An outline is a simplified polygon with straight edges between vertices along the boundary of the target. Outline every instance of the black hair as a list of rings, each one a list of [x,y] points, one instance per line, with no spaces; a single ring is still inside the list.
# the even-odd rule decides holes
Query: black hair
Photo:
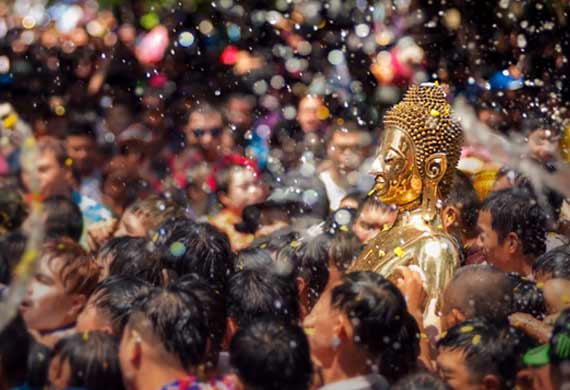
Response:
[[[55,239],[63,237],[68,237],[78,242],[81,237],[83,229],[83,222],[81,210],[75,203],[65,196],[54,196],[44,200],[43,207],[45,218],[46,237],[49,239]]]
[[[238,376],[248,389],[255,390],[279,390],[283,389],[298,390],[304,390],[309,389],[312,377],[312,366],[308,341],[303,329],[297,325],[264,319],[256,321],[238,330],[230,345],[230,358],[231,364],[237,371]]]
[[[30,339],[24,322],[21,316],[17,314],[0,333],[0,371],[3,375],[5,384],[7,388],[15,387],[25,382],[27,370],[27,359],[30,343]]]
[[[26,383],[30,389],[39,390],[46,388],[48,384],[48,377],[50,358],[52,351],[50,347],[33,340],[32,339],[27,359],[27,374]]]
[[[183,286],[171,284],[166,287],[152,289],[148,294],[138,297],[135,303],[127,325],[128,328],[137,329],[143,326],[147,327],[154,336],[158,338],[164,350],[177,357],[185,368],[195,367],[204,361],[206,357],[208,337],[208,330],[206,316],[202,309],[200,300]],[[141,330],[142,335],[146,332]]]
[[[334,264],[336,268],[342,272],[345,272],[351,265],[362,249],[362,244],[356,235],[351,231],[343,232],[345,231],[338,231],[333,237],[330,243],[329,253],[330,259]]]
[[[482,378],[486,375],[494,375],[501,381],[501,388],[506,389],[514,388],[518,369],[522,368],[522,356],[532,345],[530,339],[517,330],[507,325],[498,325],[482,319],[474,318],[458,324],[449,329],[437,343],[437,348],[463,352],[468,370],[473,377]]]
[[[502,243],[509,233],[513,232],[517,234],[522,244],[522,250],[525,255],[538,256],[544,253],[546,248],[546,235],[547,221],[545,212],[538,204],[536,200],[528,191],[520,188],[513,188],[492,193],[484,202],[481,209],[490,212],[492,219],[492,228],[497,233],[499,242]]]
[[[61,363],[68,361],[70,366],[70,376],[67,387],[81,387],[93,390],[124,389],[118,356],[118,340],[113,336],[103,332],[93,331],[73,335],[58,341],[53,350],[52,354],[52,358],[59,357]]]
[[[355,272],[344,275],[342,283],[333,289],[331,299],[332,306],[340,310],[348,317],[352,324],[354,332],[354,342],[359,345],[374,358],[379,360],[372,364],[379,364],[380,368],[379,372],[391,382],[396,381],[416,368],[416,361],[420,351],[419,346],[420,331],[414,318],[409,314],[404,297],[395,285],[380,275],[372,272]]]
[[[355,200],[359,206],[367,197],[367,192],[356,191],[352,191],[345,195],[342,199],[342,201],[349,199]]]
[[[195,273],[205,278],[210,283],[225,289],[228,279],[233,272],[234,264],[234,256],[227,236],[208,223],[194,223],[190,221],[180,221],[175,224],[169,222],[161,225],[157,231],[157,239],[155,243],[160,251],[167,266],[172,269],[180,276],[190,273]]]
[[[524,278],[516,273],[509,273],[508,276],[511,282],[513,295],[512,300],[512,313],[527,313],[538,319],[543,319],[546,314],[546,307],[543,292],[540,288],[538,288],[535,282]]]
[[[10,283],[12,272],[24,253],[27,241],[27,237],[19,231],[14,231],[4,236],[0,237],[0,265],[2,268],[0,271],[0,283],[6,284],[6,285]]]
[[[449,388],[441,378],[434,374],[426,371],[421,372],[417,372],[406,376],[399,380],[395,385],[390,388],[393,390],[449,390]]]
[[[551,338],[549,342],[550,347],[549,352],[550,362],[557,367],[560,363],[570,361],[570,353],[568,349],[570,346],[570,308],[567,308],[562,311],[555,322]]]
[[[244,269],[254,269],[262,267],[267,267],[271,268],[274,264],[273,259],[270,252],[264,249],[253,247],[249,247],[238,252],[235,259],[236,263],[235,270],[240,271]]]
[[[122,275],[134,277],[141,279],[153,285],[161,285],[161,272],[163,268],[160,254],[156,251],[149,250],[149,242],[146,238],[125,236],[123,237],[116,237],[109,240],[99,249],[98,256],[105,257],[111,257],[109,269],[109,276],[114,275]]]
[[[92,294],[97,311],[106,316],[112,325],[113,335],[121,335],[130,314],[133,308],[133,304],[135,300],[139,295],[147,293],[150,287],[148,283],[135,277],[127,275],[115,275],[109,277],[99,284]]]
[[[267,236],[255,239],[249,247],[254,247],[267,250],[267,251],[275,253],[288,246],[292,241],[298,241],[301,236],[299,232],[290,228],[284,228],[278,230]]]
[[[264,268],[257,269],[247,269],[237,273],[229,280],[227,301],[228,307],[228,315],[236,320],[237,324],[241,327],[258,318],[272,318],[281,320],[285,322],[294,323],[298,322],[300,310],[298,298],[297,285],[292,277],[274,273]]]
[[[92,127],[89,123],[81,122],[75,122],[70,124],[67,128],[66,135],[67,138],[71,136],[85,136],[96,140],[96,134]]]
[[[469,239],[477,235],[477,220],[481,203],[478,195],[469,176],[460,171],[456,171],[452,187],[447,197],[447,203],[456,207],[459,209],[462,225],[462,230]]]
[[[222,347],[223,340],[226,333],[227,321],[225,297],[222,291],[212,286],[202,277],[196,274],[187,274],[175,282],[179,287],[194,295],[198,301],[205,317],[209,340],[208,360],[207,363],[211,365],[217,364],[219,353]]]
[[[570,245],[564,245],[551,250],[538,257],[533,263],[532,267],[534,275],[542,274],[543,275],[548,275],[552,278],[570,279]]]

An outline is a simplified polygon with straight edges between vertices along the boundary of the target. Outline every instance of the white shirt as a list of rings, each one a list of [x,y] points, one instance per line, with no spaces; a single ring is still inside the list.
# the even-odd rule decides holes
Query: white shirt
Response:
[[[372,374],[364,376],[360,376],[341,381],[331,383],[326,385],[319,388],[319,390],[387,390],[389,387],[389,385],[385,378],[378,374]]]

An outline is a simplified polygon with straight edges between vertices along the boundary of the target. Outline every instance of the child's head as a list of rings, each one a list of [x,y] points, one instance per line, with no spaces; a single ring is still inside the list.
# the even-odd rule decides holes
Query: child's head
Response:
[[[545,297],[542,290],[537,285],[534,281],[531,281],[520,276],[519,274],[514,273],[508,275],[513,287],[512,288],[513,295],[512,300],[512,313],[526,313],[531,315],[538,319],[542,319],[546,315]]]
[[[38,268],[28,288],[28,293],[19,308],[28,328],[45,332],[57,329],[74,323],[97,284],[99,273],[99,269],[95,261],[88,257],[80,246],[70,239],[61,239],[45,243],[42,247],[40,253]]]
[[[352,229],[361,242],[365,243],[367,242],[376,236],[384,229],[392,226],[397,216],[397,209],[390,206],[382,202],[373,196],[368,196],[360,206],[357,212],[357,216]]]
[[[150,286],[147,282],[128,275],[116,275],[108,278],[99,284],[87,302],[84,309],[78,316],[76,328],[77,332],[94,331],[104,331],[116,336],[120,336],[130,313],[133,307],[133,303],[138,296],[147,292]]]
[[[221,203],[225,208],[233,211],[239,216],[246,206],[262,202],[265,199],[266,191],[261,182],[259,171],[253,162],[244,158],[240,158],[236,158],[223,165],[220,169],[215,172],[216,190],[218,198]]]
[[[115,237],[127,236],[136,237],[143,237],[148,236],[149,232],[154,230],[164,221],[177,213],[178,207],[173,201],[165,199],[155,195],[153,195],[141,200],[138,200],[128,207],[122,215],[115,233],[114,234]]]
[[[545,283],[548,280],[553,278],[570,279],[570,245],[564,245],[551,250],[538,257],[533,264],[533,270],[534,278],[539,282]]]
[[[461,240],[476,238],[478,233],[477,228],[477,221],[480,205],[480,200],[471,180],[464,172],[457,171],[455,175],[452,188],[447,198],[445,206],[442,210],[442,218],[445,229]]]
[[[77,387],[95,390],[123,389],[122,380],[118,357],[118,343],[116,338],[108,333],[100,332],[84,332],[62,339],[55,345],[49,369],[49,381],[52,387],[58,390],[62,390],[72,387]]]

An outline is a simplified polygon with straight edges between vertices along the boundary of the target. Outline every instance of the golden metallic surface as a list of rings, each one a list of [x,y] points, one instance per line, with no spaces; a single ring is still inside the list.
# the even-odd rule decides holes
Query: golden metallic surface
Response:
[[[452,118],[450,106],[446,101],[444,90],[435,84],[410,87],[403,100],[385,115],[383,137],[370,173],[376,177],[376,182],[372,191],[381,201],[397,205],[400,211],[397,219],[391,229],[382,232],[370,241],[357,260],[352,265],[348,271],[366,270],[379,273],[389,278],[395,278],[395,267],[415,265],[421,269],[429,298],[439,304],[445,287],[459,264],[460,252],[455,240],[443,230],[437,205],[438,201],[448,193],[459,158],[462,141],[462,129]]]

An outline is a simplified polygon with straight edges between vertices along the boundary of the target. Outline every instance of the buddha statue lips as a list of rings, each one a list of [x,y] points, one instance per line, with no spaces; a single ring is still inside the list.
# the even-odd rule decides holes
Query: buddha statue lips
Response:
[[[399,215],[391,228],[380,233],[368,243],[358,259],[351,266],[349,271],[365,270],[377,272],[389,278],[394,278],[397,266],[416,265],[422,271],[428,296],[438,304],[445,287],[459,263],[460,251],[456,241],[442,229],[437,202],[447,195],[458,162],[462,140],[462,130],[451,116],[451,110],[442,88],[433,84],[423,84],[418,86],[411,86],[401,102],[388,111],[384,119],[384,129],[383,136],[370,172],[376,179],[371,193],[383,202],[399,206]]]

